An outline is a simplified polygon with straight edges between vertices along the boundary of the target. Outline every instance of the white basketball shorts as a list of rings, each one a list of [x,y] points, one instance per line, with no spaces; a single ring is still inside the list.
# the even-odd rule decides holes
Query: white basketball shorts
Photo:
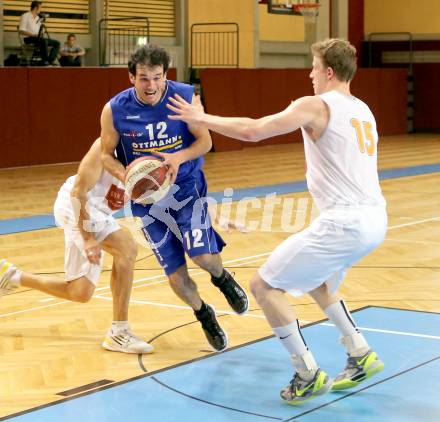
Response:
[[[295,296],[299,296],[317,288],[325,282],[332,293],[336,291],[345,276],[346,272],[351,266],[377,247],[384,240],[387,228],[387,216],[385,207],[357,207],[326,210],[306,229],[289,237],[276,248],[258,271],[263,280],[273,287],[281,289]]]
[[[103,250],[100,263],[99,265],[90,263],[84,251],[84,242],[80,232],[77,226],[77,218],[78,212],[74,212],[72,202],[70,196],[70,191],[61,189],[55,202],[54,207],[54,213],[56,224],[64,230],[65,242],[65,260],[64,264],[67,281],[75,280],[83,276],[89,280],[96,286],[100,276],[104,254]],[[90,218],[89,226],[97,241],[101,242],[111,234],[121,228],[114,218],[98,209],[89,207],[88,211]]]

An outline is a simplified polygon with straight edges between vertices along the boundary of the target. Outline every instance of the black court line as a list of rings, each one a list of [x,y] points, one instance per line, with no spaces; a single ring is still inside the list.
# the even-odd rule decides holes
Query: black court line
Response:
[[[186,326],[198,323],[199,321],[195,320],[190,322],[176,326],[161,333],[148,340],[148,343],[151,343],[161,336]],[[257,342],[266,340],[270,338],[274,337],[274,335],[269,335],[269,336],[248,342],[225,350],[220,353],[228,352],[235,349],[253,344]],[[201,359],[204,359],[219,352],[214,351],[200,350],[203,352],[208,352],[209,354],[208,356],[196,358],[192,360],[173,366],[172,368],[189,363],[191,363]],[[328,318],[324,318],[324,319],[309,323],[300,327],[302,328],[306,328],[312,325],[318,324],[322,322],[328,321]],[[144,372],[148,372],[145,368],[143,361],[143,355],[139,353],[138,357],[138,361],[141,368]],[[363,310],[369,308],[369,306],[365,306],[352,311],[355,312]],[[216,316],[219,318],[232,315],[226,314],[221,314]],[[254,309],[249,309],[248,312],[252,312],[260,310],[258,307]]]
[[[157,377],[152,376],[151,379],[168,389],[188,398],[210,405],[223,408],[240,413],[243,413],[261,417],[266,418],[277,420],[282,420],[282,418],[271,416],[259,414],[243,410],[222,405],[199,398],[188,394],[180,390],[178,390],[164,383],[156,378]],[[249,342],[244,345],[240,345],[226,350],[226,352],[233,350],[274,337],[274,334],[265,338],[256,340]],[[192,322],[175,327],[160,334],[153,338],[153,340],[156,339],[162,335],[172,331],[179,328],[198,322],[199,321],[192,321]],[[309,323],[302,326],[301,328],[306,328],[329,320],[326,318],[321,320]],[[370,306],[365,307],[361,308],[352,311],[355,312],[368,308]],[[208,356],[195,359],[191,362],[204,359],[210,356]],[[222,315],[218,315],[218,317],[229,316],[229,314],[224,314]],[[142,363],[142,355],[139,355],[139,362]],[[254,309],[249,311],[251,312],[260,309]],[[209,355],[215,354],[215,351]]]
[[[144,365],[142,358],[142,354],[138,354],[138,363],[140,367],[143,372],[147,373],[148,371]]]
[[[148,339],[148,343],[151,343],[160,337],[166,334],[176,330],[183,327],[194,324],[200,322],[196,320],[187,323],[176,326],[161,333],[160,333],[149,340]],[[144,364],[143,363],[143,355],[139,353],[138,357],[138,361],[141,368],[144,372],[148,372],[145,368]],[[210,354],[213,354],[218,353],[212,350],[201,350],[202,352],[206,352]],[[217,315],[218,318],[230,315],[228,314],[219,314],[221,315]],[[256,308],[258,309],[249,309],[248,312],[252,312],[260,309]]]
[[[411,269],[440,270],[440,267],[436,266],[379,266],[355,265],[350,268],[365,269]],[[228,264],[227,268],[238,269],[257,269],[261,266],[229,266]],[[30,288],[28,289],[21,289],[17,291],[6,294],[5,296],[20,294],[36,290]],[[37,275],[48,275],[65,274],[65,271],[56,271],[54,272],[42,272],[34,273]],[[134,268],[133,271],[156,271],[161,270],[156,268]],[[439,300],[433,299],[410,299],[417,301],[437,301]],[[113,269],[104,269],[100,272],[111,272]],[[153,255],[150,255],[140,259],[146,259]],[[196,270],[197,268],[188,267],[188,269]],[[353,303],[357,301],[352,301],[347,300],[345,301]],[[303,304],[297,304],[294,306],[303,306]],[[399,300],[407,300],[405,299],[396,299]],[[387,301],[395,301],[395,299]],[[391,308],[394,309],[400,309],[398,308]],[[372,299],[368,299],[369,302]]]
[[[140,379],[150,377],[156,374],[177,368],[198,361],[212,357],[213,353],[208,355],[196,358],[148,373],[148,372],[131,378],[113,383],[110,385],[102,386],[92,390],[77,394],[74,396],[66,398],[49,403],[38,406],[0,418],[0,421],[11,419],[15,417],[48,407],[57,405],[72,400],[112,388]],[[424,313],[440,314],[437,312],[421,311],[409,309],[387,307],[367,305],[351,311],[353,313],[362,311],[371,308],[379,308],[395,310],[419,312]],[[228,353],[239,348],[254,344],[274,337],[274,335],[270,335],[265,337],[242,344],[228,349],[221,353]],[[302,326],[301,328],[305,328],[324,322],[328,321],[328,317]],[[183,326],[188,325],[198,321],[193,321],[189,323],[181,325]],[[226,316],[226,314],[222,314],[221,316]],[[168,332],[173,329],[165,331]],[[157,336],[152,339],[159,337]]]
[[[269,419],[278,420],[282,421],[282,418],[265,415],[260,414],[242,410],[230,407],[216,403],[205,400],[188,394],[169,386],[156,378],[155,376],[150,377],[156,382],[166,388],[178,394],[194,400],[196,400],[212,406],[218,407],[237,412],[241,413],[260,417]]]
[[[399,308],[395,307],[377,306],[373,305],[375,306],[370,306],[373,308],[377,308],[393,310],[408,311],[414,312],[421,313],[433,314],[440,315],[440,312],[430,311],[417,310],[413,309]]]
[[[98,387],[109,384],[114,382],[115,381],[103,379],[99,381],[87,384],[82,386],[56,393],[56,395],[67,397],[68,396],[74,395],[78,393],[97,388]]]
[[[336,399],[321,405],[317,407],[307,411],[288,419],[283,420],[283,422],[287,422],[294,421],[298,418],[314,412],[328,406],[352,396],[357,394],[370,388],[383,383],[389,380],[397,377],[411,371],[440,359],[440,355],[436,357],[400,372],[397,373],[384,379],[362,388],[356,391],[354,391]]]
[[[133,377],[91,390],[77,394],[74,396],[51,402],[5,416],[0,418],[0,422],[6,420],[45,408],[57,405],[85,396],[119,386],[139,379],[151,377],[156,374],[170,370],[205,359],[212,357],[213,353],[208,355],[199,357],[160,369],[155,371],[149,372]],[[233,347],[227,349],[220,353],[228,353],[236,349],[257,343],[274,337],[274,335],[271,335],[258,339]],[[301,327],[304,328],[318,324],[329,320],[325,318],[314,322],[312,322]],[[358,312],[372,307],[368,305],[352,311],[353,312]],[[157,338],[161,335],[173,330],[174,328],[154,337],[153,340]],[[192,322],[180,325],[185,326],[198,322],[193,320]],[[227,314],[219,315],[219,317],[228,315]]]

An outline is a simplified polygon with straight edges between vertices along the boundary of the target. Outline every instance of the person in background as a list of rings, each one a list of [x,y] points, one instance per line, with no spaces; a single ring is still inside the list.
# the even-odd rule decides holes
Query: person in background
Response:
[[[42,5],[42,1],[32,1],[30,7],[31,10],[21,15],[19,27],[19,34],[23,36],[23,42],[26,44],[34,44],[39,47],[41,53],[42,63],[43,66],[56,65],[56,59],[59,51],[60,45],[59,41],[46,37],[44,37],[41,30],[44,17],[41,12]],[[51,48],[49,52],[49,47]]]
[[[68,67],[80,67],[82,64],[82,57],[85,53],[85,49],[76,43],[76,35],[72,33],[67,36],[67,40],[61,48],[60,53],[61,56],[59,60],[61,66]]]

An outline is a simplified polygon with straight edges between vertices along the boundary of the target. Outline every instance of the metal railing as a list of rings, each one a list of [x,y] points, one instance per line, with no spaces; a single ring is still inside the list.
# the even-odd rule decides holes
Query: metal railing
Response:
[[[407,37],[407,39],[403,41],[408,41],[408,52],[409,56],[408,61],[409,72],[412,76],[412,71],[414,58],[413,51],[413,38],[412,33],[408,32],[374,32],[369,34],[367,39],[368,43],[368,54],[369,52],[368,61],[368,66],[371,67],[372,65],[372,55],[373,45],[372,47],[374,37],[382,37],[382,39],[376,41],[402,41],[402,40],[398,39],[398,40],[383,39],[384,36],[398,37],[401,36]]]
[[[139,45],[148,43],[150,36],[150,23],[148,18],[144,17],[126,17],[124,18],[117,18],[101,19],[99,22],[99,61],[101,66],[122,65],[127,65],[130,56]]]
[[[402,64],[407,64],[408,68],[407,83],[407,129],[410,134],[414,129],[414,123],[413,119],[414,113],[414,96],[413,73],[414,54],[413,37],[412,33],[408,32],[373,32],[375,33],[370,33],[367,39],[368,43],[368,66],[372,68],[373,42],[374,37],[382,37],[375,42],[408,42],[408,47],[406,51],[408,51],[408,60],[401,63]],[[380,65],[384,64],[382,55],[380,61]],[[402,40],[401,37],[407,38]]]
[[[191,68],[218,67],[239,67],[239,27],[237,23],[220,23],[199,23],[191,25],[191,45],[190,56]]]

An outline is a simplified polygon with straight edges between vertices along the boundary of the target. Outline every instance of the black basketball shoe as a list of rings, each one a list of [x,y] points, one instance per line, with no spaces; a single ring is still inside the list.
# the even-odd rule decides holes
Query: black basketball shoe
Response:
[[[214,285],[219,288],[227,300],[232,309],[238,314],[242,314],[246,313],[249,307],[249,300],[247,295],[245,291],[237,282],[230,273],[226,270],[224,270],[222,276],[218,278],[211,276],[211,280]]]
[[[228,346],[228,339],[226,334],[219,324],[216,318],[215,312],[213,307],[209,305],[203,303],[201,310],[195,312],[196,317],[201,324],[206,337],[211,346],[218,352],[225,350]]]

